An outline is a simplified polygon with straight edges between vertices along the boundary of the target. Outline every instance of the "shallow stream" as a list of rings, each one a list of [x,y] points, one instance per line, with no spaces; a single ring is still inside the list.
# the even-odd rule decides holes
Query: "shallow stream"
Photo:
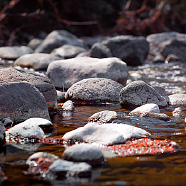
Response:
[[[79,127],[84,126],[87,122],[88,117],[97,112],[104,110],[109,110],[116,111],[119,115],[118,122],[125,123],[145,129],[153,135],[155,139],[168,139],[176,141],[180,145],[181,149],[180,151],[173,154],[165,154],[152,156],[114,157],[106,158],[105,164],[101,167],[98,167],[94,169],[92,177],[90,179],[68,178],[64,180],[50,181],[45,180],[36,176],[27,176],[22,173],[27,169],[25,162],[30,155],[38,151],[49,152],[61,156],[65,148],[59,145],[33,144],[28,145],[14,144],[8,144],[0,148],[0,165],[8,178],[9,179],[2,183],[2,186],[27,186],[38,186],[79,185],[90,185],[94,186],[99,185],[106,185],[110,186],[117,185],[148,185],[152,186],[171,185],[186,185],[186,133],[185,131],[186,105],[182,105],[183,114],[179,117],[173,117],[172,111],[179,106],[170,106],[161,110],[161,113],[165,113],[171,117],[171,121],[165,121],[157,119],[148,118],[132,118],[126,117],[130,110],[122,109],[119,104],[105,104],[107,105],[91,106],[75,106],[75,111],[71,113],[60,112],[57,114],[52,115],[51,119],[54,125],[54,129],[50,136],[51,137],[62,137],[67,132]],[[186,67],[184,64],[174,63],[169,64],[146,65],[136,68],[129,68],[129,79],[136,80],[140,79],[152,85],[159,85],[164,87],[168,94],[179,93],[186,93]]]

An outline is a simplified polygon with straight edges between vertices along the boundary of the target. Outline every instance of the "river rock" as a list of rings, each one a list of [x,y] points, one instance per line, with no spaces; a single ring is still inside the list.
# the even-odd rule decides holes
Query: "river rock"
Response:
[[[61,59],[62,58],[53,55],[41,53],[36,53],[32,54],[27,54],[20,57],[14,62],[14,66],[19,66],[23,68],[31,68],[35,70],[47,70],[49,64],[54,61]]]
[[[169,98],[169,104],[172,105],[186,105],[186,94],[175,94],[168,96]]]
[[[82,47],[78,46],[70,45],[64,45],[60,47],[53,50],[52,53],[53,54],[61,57],[62,58],[66,59],[70,58],[74,58],[75,57],[79,54],[83,52],[86,52],[86,49]]]
[[[84,162],[88,163],[93,166],[102,164],[104,161],[103,153],[102,153],[101,149],[95,146],[96,145],[88,144],[78,144],[67,148],[64,152],[63,155],[63,157],[65,160],[77,162]]]
[[[103,110],[105,111],[101,111],[94,114],[88,118],[88,121],[91,122],[97,122],[106,123],[111,122],[118,117],[118,115],[115,111]]]
[[[125,86],[128,76],[128,71],[126,63],[117,58],[106,58],[100,59],[96,58],[84,57],[77,57],[79,58],[75,58],[69,59],[56,61],[50,64],[47,70],[47,74],[48,76],[52,81],[55,86],[55,87],[68,89],[71,86],[75,83],[83,79],[90,78],[108,78],[118,82]]]
[[[74,110],[74,106],[72,101],[70,100],[67,101],[63,104],[62,109],[65,111],[73,111]]]
[[[0,84],[0,96],[1,94],[0,101],[1,103],[0,108],[0,112],[1,118],[4,118],[9,117],[15,121],[25,120],[29,118],[34,117],[44,118],[50,120],[48,109],[45,98],[37,88],[29,83],[25,82],[20,82],[18,83],[8,83]]]
[[[148,103],[150,104],[146,104],[136,108],[129,113],[129,115],[133,115],[140,114],[148,112],[160,113],[159,106],[158,105],[153,103]]]
[[[63,30],[55,30],[50,33],[49,33],[42,43],[36,48],[35,52],[38,53],[49,53],[54,49],[62,46],[66,44],[73,45],[77,46],[84,47],[83,43],[79,40],[78,39],[75,35],[72,34],[67,31]]]
[[[84,162],[80,163],[75,163],[68,161],[60,159],[56,160],[49,166],[47,173],[46,171],[46,178],[52,179],[51,178],[51,177],[60,178],[72,176],[77,177],[90,177],[91,175],[92,167],[88,164]]]
[[[174,117],[180,117],[184,115],[184,113],[181,107],[177,107],[177,109],[176,107],[172,113]]]
[[[140,128],[132,126],[125,124],[116,124],[118,123],[110,124],[108,123],[104,124],[94,123],[92,122],[87,124],[83,127],[80,127],[72,131],[66,133],[63,137],[64,140],[74,140],[88,142],[94,142],[105,145],[116,144],[124,143],[127,140],[131,138],[140,138],[149,136],[151,134],[146,131]]]
[[[67,93],[62,91],[56,90],[57,92],[57,100],[58,104],[60,102],[65,102],[65,93]]]
[[[160,95],[155,89],[144,82],[142,81],[135,81],[129,84],[120,91],[120,96],[119,94],[120,102],[120,103],[123,108],[128,107],[134,108],[148,103],[152,103],[156,104],[160,107],[164,107],[167,106],[167,102],[165,98]]]
[[[43,41],[43,39],[35,38],[29,41],[31,42],[28,43],[28,47],[29,47],[33,50],[35,50]]]
[[[44,132],[38,125],[38,123],[23,122],[19,124],[18,124],[11,128],[7,131],[6,132],[6,137],[14,136],[17,137],[17,136],[20,137],[28,138],[39,137],[43,138],[45,137],[45,133]]]
[[[0,69],[0,84],[4,84],[12,82],[28,82],[33,85],[42,93],[45,98],[49,109],[51,109],[56,108],[57,96],[56,90],[54,86],[50,80],[45,76],[39,75],[35,73],[27,73],[23,70],[17,70],[13,68],[2,68],[4,69]]]
[[[170,119],[171,118],[167,115],[163,113],[148,112],[144,112],[140,114],[140,117],[146,117],[147,118],[148,117],[157,119],[165,121],[169,121]]]
[[[99,58],[103,58],[112,57],[112,55],[110,49],[108,48],[104,45],[100,43],[95,43],[91,48],[89,52],[90,57]]]
[[[168,40],[160,44],[160,51],[161,53],[164,57],[165,58],[171,54],[172,54],[178,57],[180,61],[185,62],[186,60],[186,52],[185,54],[186,48],[186,38],[185,36],[185,40]]]
[[[88,101],[86,102],[92,101],[96,103],[103,102],[119,102],[119,92],[123,87],[124,86],[119,83],[110,79],[102,78],[87,78],[89,79],[84,79],[74,84],[67,90],[66,95],[65,94],[66,99],[70,99],[70,100],[78,102],[79,101]]]
[[[124,61],[130,66],[135,66],[144,64],[145,60],[146,59],[149,52],[149,44],[146,40],[145,37],[139,36],[140,37],[132,36],[116,36],[102,42],[103,44],[109,48],[112,54],[112,56],[117,57]]]
[[[4,47],[0,47],[0,58],[9,59],[15,60],[16,59],[23,55],[28,54],[34,53],[32,52],[34,51],[30,48],[26,46],[6,46]]]

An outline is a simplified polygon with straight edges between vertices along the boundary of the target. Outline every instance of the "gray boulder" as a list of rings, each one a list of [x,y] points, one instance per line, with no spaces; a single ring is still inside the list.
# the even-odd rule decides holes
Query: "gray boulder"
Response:
[[[149,44],[146,40],[145,37],[123,36],[114,36],[116,37],[112,37],[112,38],[102,42],[103,44],[109,48],[112,54],[112,56],[117,57],[121,59],[127,63],[127,65],[132,66],[142,65],[147,57],[147,56],[149,52]]]
[[[83,47],[84,46],[82,42],[74,35],[64,30],[55,30],[48,34],[47,36],[41,44],[36,48],[35,52],[42,53],[49,53],[54,49],[62,46],[63,45],[67,44],[72,45],[79,46]]]
[[[42,76],[34,73],[26,73],[25,71],[17,70],[13,68],[3,68],[5,69],[0,69],[0,84],[4,84],[12,82],[28,82],[33,85],[42,93],[45,98],[49,109],[52,109],[56,107],[57,97],[57,95],[56,90],[54,86],[51,82],[46,76]]]
[[[142,81],[135,81],[129,84],[120,91],[119,100],[120,98],[120,103],[123,108],[128,107],[134,108],[148,103],[154,103],[158,105],[159,107],[163,107],[167,106],[167,102],[165,98],[160,95],[155,89],[144,82]]]
[[[0,122],[0,145],[3,145],[5,142],[5,128],[3,124],[3,123]]]
[[[84,57],[77,57],[79,58],[75,58],[69,59],[56,61],[50,64],[47,70],[47,74],[48,76],[52,81],[55,86],[55,87],[68,89],[71,86],[75,83],[83,79],[88,78],[108,78],[118,82],[125,86],[128,76],[128,71],[126,63],[117,58],[106,58],[100,59],[96,58]]]
[[[19,66],[23,68],[28,67],[26,68],[31,68],[35,70],[47,70],[49,64],[54,61],[57,60],[61,59],[62,58],[53,55],[41,53],[35,53],[33,54],[27,54],[20,57],[14,62],[14,66]]]
[[[32,52],[34,51],[30,48],[26,46],[7,46],[3,47],[0,47],[0,58],[9,59],[13,59],[13,60],[18,58],[23,55],[28,54],[34,53]]]
[[[86,102],[92,101],[96,103],[103,102],[119,102],[119,93],[120,91],[123,87],[124,86],[110,79],[102,78],[87,78],[89,79],[84,79],[74,84],[67,90],[66,95],[65,94],[66,99],[69,99],[73,101],[88,101]]]
[[[9,117],[16,122],[19,121],[25,120],[29,118],[34,117],[44,118],[50,120],[48,109],[45,98],[37,88],[29,83],[25,82],[21,82],[17,83],[8,83],[0,84],[0,96],[1,94],[0,101],[1,105],[0,106],[0,114],[1,118],[4,118]]]
[[[160,44],[160,51],[163,57],[166,58],[171,54],[175,55],[180,61],[185,62],[186,60],[186,37],[185,40],[168,40]]]
[[[95,43],[91,48],[89,52],[90,57],[99,58],[103,58],[112,57],[112,55],[110,49],[108,48],[104,45],[100,43]]]
[[[78,46],[70,45],[64,45],[60,47],[53,50],[52,53],[53,54],[61,57],[65,59],[76,57],[77,55],[83,52],[86,52],[86,49],[82,47]]]

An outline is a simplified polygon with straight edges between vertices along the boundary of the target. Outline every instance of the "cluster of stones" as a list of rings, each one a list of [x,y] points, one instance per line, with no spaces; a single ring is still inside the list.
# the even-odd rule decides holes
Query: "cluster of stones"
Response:
[[[0,61],[3,65],[13,60],[13,68],[0,68],[0,117],[1,121],[0,126],[0,144],[5,144],[5,137],[8,139],[19,136],[25,138],[46,137],[44,127],[53,127],[50,118],[49,111],[57,109],[57,102],[65,102],[62,107],[63,112],[72,112],[74,108],[73,102],[78,103],[84,102],[89,103],[98,103],[105,102],[120,103],[122,108],[134,109],[129,113],[128,117],[149,117],[167,121],[170,117],[160,112],[160,108],[164,108],[170,105],[178,106],[186,104],[186,94],[174,94],[167,96],[165,91],[162,87],[152,86],[140,80],[128,82],[128,66],[134,66],[143,65],[147,59],[155,62],[164,61],[167,63],[178,60],[184,63],[186,60],[185,52],[186,48],[186,39],[185,34],[181,34],[174,32],[170,33],[154,34],[147,37],[121,36],[95,38],[94,41],[89,38],[77,38],[75,35],[63,30],[51,32],[44,40],[33,40],[26,46],[0,47]],[[131,126],[124,123],[117,123],[118,115],[116,112],[107,110],[95,114],[88,119],[89,122],[85,126],[69,132],[63,136],[63,140],[83,141],[89,143],[97,143],[102,145],[121,144],[132,138],[142,138],[150,136],[150,133],[140,128]],[[46,155],[39,155],[36,160],[41,173],[50,177],[54,177],[57,175],[85,175],[81,172],[86,172],[86,175],[91,173],[91,167],[95,164],[100,164],[104,162],[104,157],[99,148],[94,151],[99,155],[93,157],[94,153],[90,150],[96,147],[91,146],[86,148],[82,147],[83,153],[77,146],[68,147],[64,153],[62,159],[56,158],[48,160],[48,166],[46,170],[43,170],[43,162],[47,159],[40,159]],[[178,107],[173,113],[174,118],[182,115],[182,110]],[[6,131],[4,128],[13,124],[18,124]],[[30,169],[27,173],[31,174],[35,169],[32,164]],[[81,159],[81,154],[88,152],[85,159]],[[84,162],[84,165],[75,163],[73,161]],[[61,169],[56,165],[61,164]]]

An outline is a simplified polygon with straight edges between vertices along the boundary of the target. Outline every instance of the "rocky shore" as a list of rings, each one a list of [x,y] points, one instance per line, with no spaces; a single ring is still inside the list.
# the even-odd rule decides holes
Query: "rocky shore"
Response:
[[[63,112],[73,112],[77,105],[85,104],[88,105],[98,105],[102,103],[120,104],[121,108],[125,109],[129,111],[128,115],[124,116],[114,111],[110,111],[106,110],[95,114],[87,118],[88,123],[84,126],[66,133],[61,139],[65,141],[72,141],[80,143],[67,148],[61,158],[52,156],[45,154],[39,154],[34,160],[41,175],[45,174],[50,179],[56,179],[61,176],[67,175],[84,177],[91,176],[92,166],[103,164],[106,158],[102,152],[100,146],[109,146],[123,144],[133,139],[139,139],[153,138],[153,133],[138,126],[133,126],[128,122],[123,122],[120,118],[137,118],[142,122],[142,118],[149,118],[158,120],[162,120],[166,123],[174,118],[185,124],[186,116],[184,112],[186,101],[186,35],[176,32],[153,34],[146,37],[128,36],[118,35],[120,36],[92,38],[87,37],[79,38],[72,34],[64,30],[57,30],[50,33],[44,40],[36,39],[32,40],[27,46],[18,46],[0,47],[0,120],[0,145],[5,145],[7,140],[11,138],[27,138],[31,139],[40,138],[47,138],[46,129],[52,130],[53,125],[50,120],[51,112],[56,113],[60,110]],[[180,147],[175,142],[171,142],[171,148],[162,152],[176,152]],[[162,108],[170,109],[173,106],[175,109],[170,117],[162,112]],[[30,159],[28,164],[30,168],[26,174],[30,174],[36,171]],[[48,164],[47,170],[43,170],[43,164],[41,164],[41,158],[44,163]],[[161,141],[161,149],[168,144]],[[161,153],[156,149],[152,154]],[[113,149],[111,150],[117,154],[118,151]],[[59,103],[64,104],[61,108]],[[139,152],[126,154],[131,155]],[[79,162],[85,162],[81,165]]]

